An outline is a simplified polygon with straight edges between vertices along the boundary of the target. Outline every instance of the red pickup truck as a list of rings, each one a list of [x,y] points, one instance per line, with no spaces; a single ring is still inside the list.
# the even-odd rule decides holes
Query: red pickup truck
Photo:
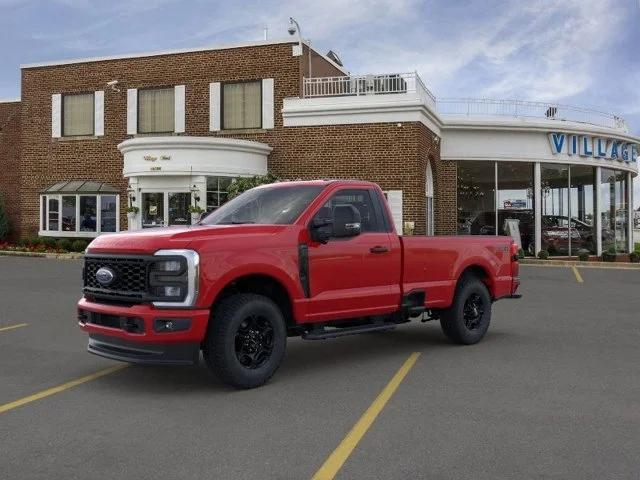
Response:
[[[503,297],[515,297],[519,285],[517,247],[509,236],[437,237],[397,236],[383,191],[375,184],[361,181],[325,180],[321,181],[283,182],[254,188],[229,201],[196,225],[99,236],[88,247],[83,271],[84,295],[77,305],[80,328],[89,334],[89,352],[109,358],[134,363],[157,364],[197,364],[201,349],[207,365],[226,383],[242,389],[260,386],[272,376],[284,357],[287,336],[299,336],[310,341],[366,332],[389,330],[412,319],[438,319],[446,336],[455,343],[473,344],[482,339],[490,323],[492,302]]]

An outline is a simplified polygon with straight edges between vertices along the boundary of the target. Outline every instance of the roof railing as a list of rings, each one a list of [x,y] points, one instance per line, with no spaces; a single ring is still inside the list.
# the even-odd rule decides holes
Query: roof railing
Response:
[[[620,116],[594,109],[551,102],[539,102],[516,100],[502,100],[482,98],[436,98],[423,82],[417,72],[408,73],[375,74],[351,76],[315,77],[303,79],[303,98],[389,95],[398,94],[411,94],[418,95],[424,104],[441,114],[473,116],[500,116],[522,118],[535,118],[582,123],[629,132],[627,122]]]

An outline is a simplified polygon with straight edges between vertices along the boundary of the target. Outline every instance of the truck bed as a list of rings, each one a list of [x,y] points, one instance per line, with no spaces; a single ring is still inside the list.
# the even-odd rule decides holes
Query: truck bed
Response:
[[[404,293],[417,289],[428,291],[425,305],[430,308],[446,308],[451,304],[455,289],[456,281],[465,269],[473,265],[480,267],[483,271],[489,289],[494,300],[511,294],[512,279],[517,273],[512,272],[511,251],[512,238],[504,236],[399,236],[403,252],[402,265],[402,289]]]

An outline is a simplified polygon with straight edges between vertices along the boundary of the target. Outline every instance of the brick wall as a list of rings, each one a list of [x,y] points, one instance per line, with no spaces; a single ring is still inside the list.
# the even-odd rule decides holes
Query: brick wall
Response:
[[[267,143],[274,148],[268,159],[270,171],[285,178],[356,178],[378,182],[382,189],[403,189],[404,220],[416,222],[416,234],[425,234],[425,175],[427,158],[433,158],[436,188],[436,233],[453,233],[455,229],[455,204],[441,198],[455,191],[455,169],[439,160],[439,147],[430,131],[420,123],[405,123],[398,127],[396,123],[283,128],[281,111],[284,97],[299,97],[303,57],[293,57],[290,43],[239,48],[23,69],[21,121],[23,126],[21,141],[19,204],[21,214],[18,222],[22,236],[34,234],[38,228],[40,190],[60,181],[76,179],[104,181],[121,189],[121,205],[125,204],[127,181],[122,177],[123,159],[116,145],[131,136],[126,135],[126,89],[178,85],[186,85],[186,136],[228,136]],[[209,82],[275,78],[275,129],[225,132],[209,132]],[[105,90],[105,136],[87,139],[51,139],[51,94],[87,91]],[[117,79],[120,92],[111,91],[105,84]],[[341,74],[336,68],[327,63],[324,74]],[[122,207],[120,227],[126,229],[126,215]]]
[[[17,199],[20,179],[19,174],[20,142],[20,102],[2,102],[0,107],[0,192],[10,221],[14,231],[19,223],[18,219],[19,207]]]

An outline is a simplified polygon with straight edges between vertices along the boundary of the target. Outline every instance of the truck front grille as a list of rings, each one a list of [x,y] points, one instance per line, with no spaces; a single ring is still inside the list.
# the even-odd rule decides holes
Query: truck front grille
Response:
[[[136,303],[142,302],[148,296],[148,283],[150,263],[149,257],[86,255],[83,273],[84,283],[84,293],[92,297],[106,299],[114,301],[122,301]],[[111,284],[104,285],[99,282],[96,275],[100,268],[106,268],[114,273],[114,278]]]

